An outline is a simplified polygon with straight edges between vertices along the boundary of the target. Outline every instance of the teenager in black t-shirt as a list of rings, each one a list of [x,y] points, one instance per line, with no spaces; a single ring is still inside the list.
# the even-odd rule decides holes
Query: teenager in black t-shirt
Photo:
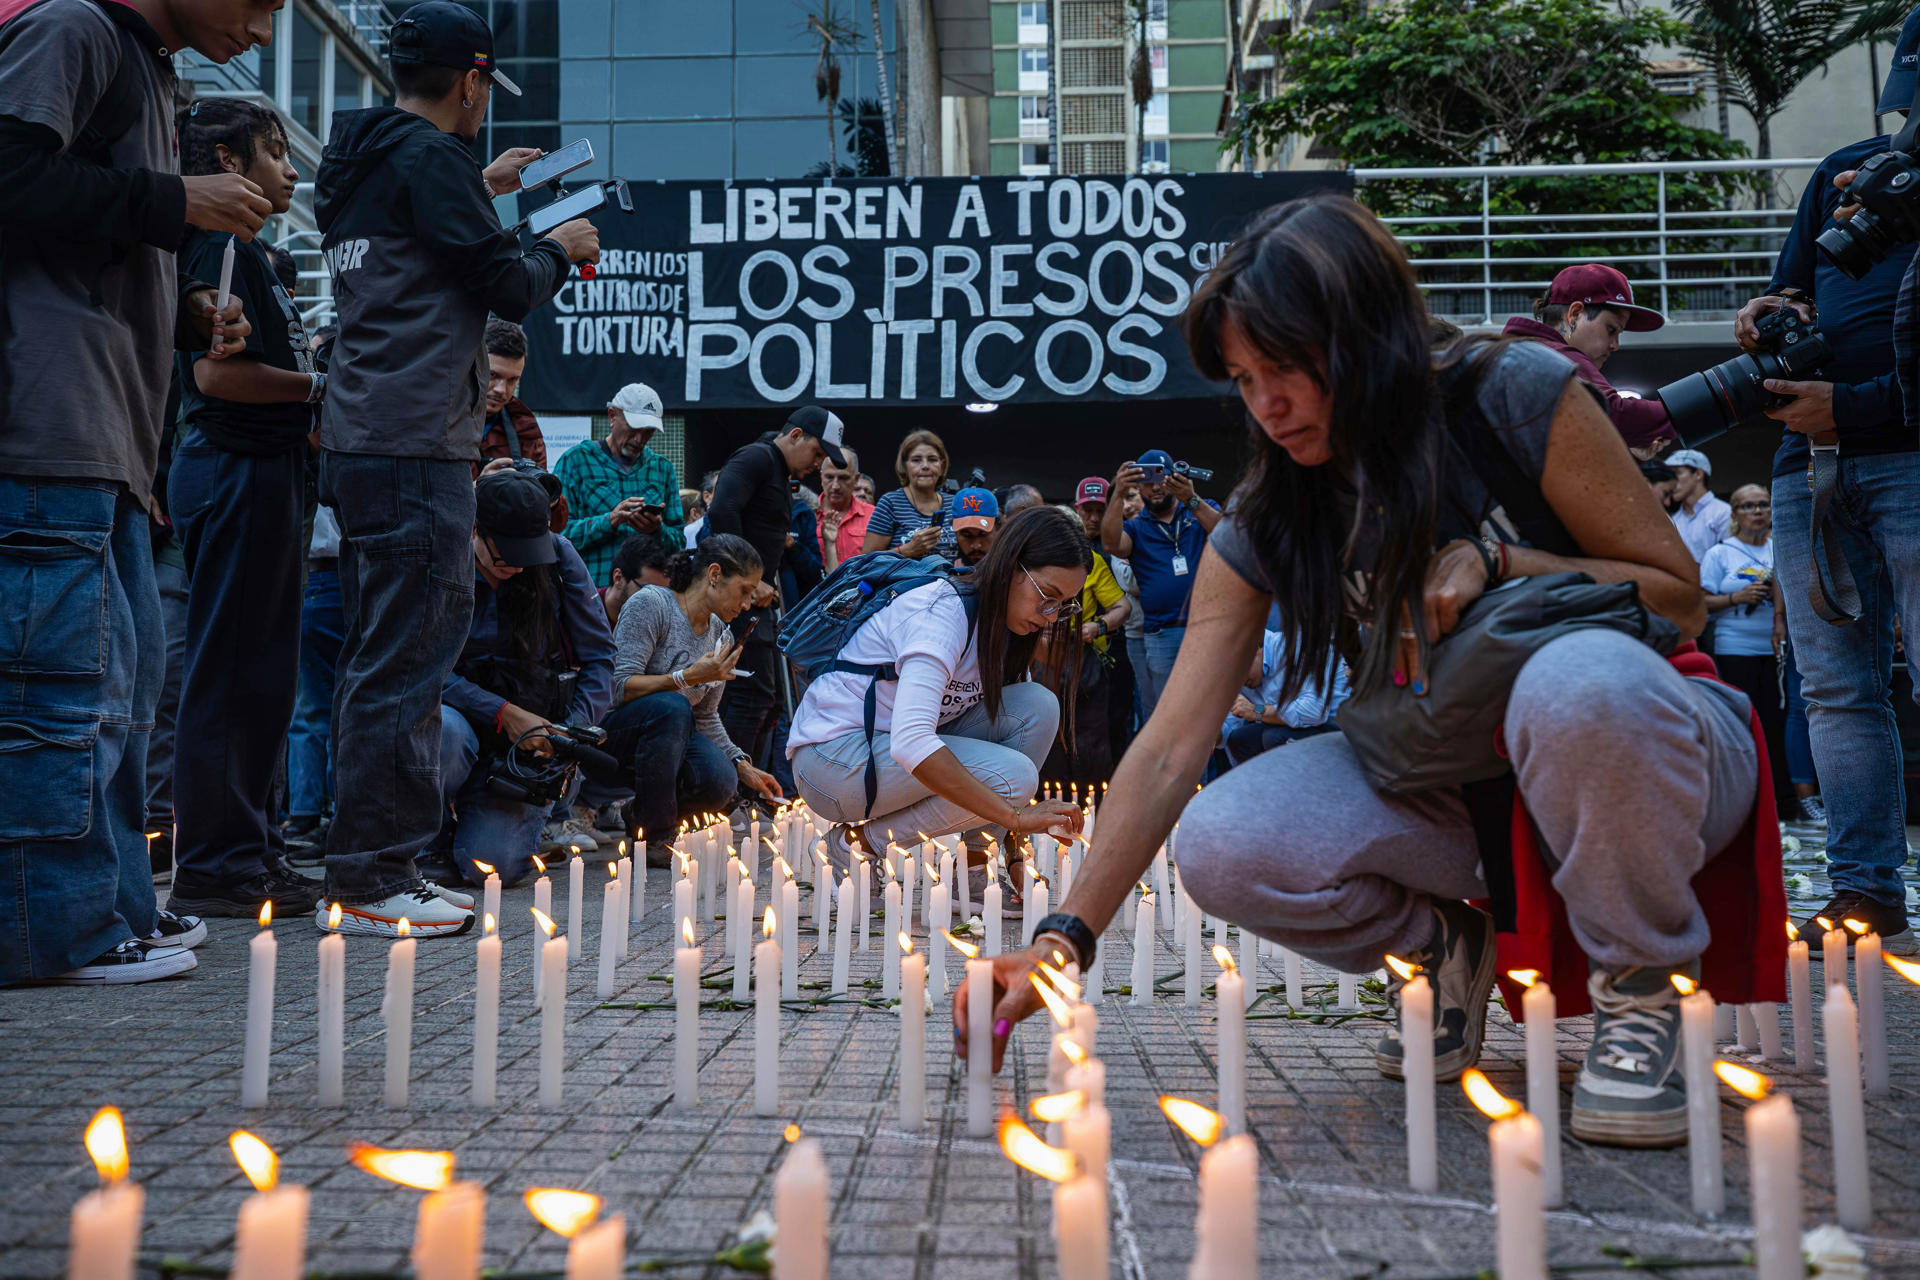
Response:
[[[183,430],[170,470],[169,492],[190,575],[185,666],[178,720],[175,776],[176,858],[172,906],[201,915],[254,916],[268,899],[281,917],[312,911],[321,885],[289,870],[281,835],[269,811],[274,772],[288,733],[297,685],[305,459],[323,386],[301,318],[264,245],[194,229],[182,251],[183,265],[206,280],[220,281],[226,248],[234,245],[231,290],[252,326],[242,354],[219,362],[191,352],[180,359]],[[296,179],[284,128],[272,111],[241,99],[217,98],[197,102],[178,115],[184,169],[188,174],[238,172],[256,184],[279,214],[289,208]]]

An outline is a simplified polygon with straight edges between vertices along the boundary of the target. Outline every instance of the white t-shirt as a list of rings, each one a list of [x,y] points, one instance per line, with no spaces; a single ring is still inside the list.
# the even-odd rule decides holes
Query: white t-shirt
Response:
[[[1771,580],[1774,560],[1772,539],[1757,547],[1732,537],[1708,549],[1700,565],[1701,587],[1710,594],[1730,595],[1745,587]],[[1735,605],[1714,613],[1713,652],[1731,656],[1767,656],[1773,654],[1772,639],[1774,608],[1770,600],[1752,606]]]
[[[890,733],[891,759],[910,771],[940,748],[936,730],[971,709],[983,696],[976,643],[957,592],[949,582],[936,582],[907,592],[860,626],[840,653],[843,661],[874,665],[893,663],[902,679],[877,684],[875,733]],[[789,759],[802,746],[832,741],[849,733],[864,732],[864,703],[870,677],[833,671],[812,682],[795,710],[788,740]]]

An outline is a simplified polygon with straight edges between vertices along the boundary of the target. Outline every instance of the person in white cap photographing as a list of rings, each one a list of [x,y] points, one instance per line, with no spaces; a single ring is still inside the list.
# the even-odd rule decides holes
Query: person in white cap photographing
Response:
[[[1662,460],[1675,474],[1673,494],[1678,504],[1670,516],[1696,563],[1702,561],[1709,549],[1725,540],[1728,535],[1732,513],[1729,504],[1712,493],[1708,487],[1712,466],[1710,459],[1698,450],[1682,449],[1668,455]]]
[[[605,440],[584,440],[568,450],[554,467],[569,505],[568,537],[580,551],[597,586],[609,586],[618,548],[631,533],[656,535],[670,554],[684,545],[685,517],[673,464],[650,448],[650,442],[663,427],[663,405],[660,395],[644,383],[632,383],[623,387],[607,404],[609,430]]]

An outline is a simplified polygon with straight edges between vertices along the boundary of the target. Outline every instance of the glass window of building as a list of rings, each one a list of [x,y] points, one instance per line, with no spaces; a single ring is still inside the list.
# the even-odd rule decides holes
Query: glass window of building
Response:
[[[355,63],[342,52],[340,45],[336,43],[333,95],[331,111],[336,112],[359,109],[361,105],[364,74]]]
[[[1164,173],[1169,171],[1169,143],[1165,138],[1155,140],[1143,140],[1140,147],[1141,157],[1141,173]]]
[[[1044,28],[1047,24],[1046,10],[1048,6],[1044,3],[1031,3],[1022,1],[1018,6],[1018,26],[1036,26]]]
[[[317,138],[320,134],[322,114],[327,105],[323,100],[322,87],[323,61],[326,51],[324,34],[302,8],[294,6],[287,28],[291,37],[292,69],[288,113],[292,120]]]
[[[1049,50],[1042,49],[1020,49],[1019,54],[1019,72],[1045,74],[1049,69]]]

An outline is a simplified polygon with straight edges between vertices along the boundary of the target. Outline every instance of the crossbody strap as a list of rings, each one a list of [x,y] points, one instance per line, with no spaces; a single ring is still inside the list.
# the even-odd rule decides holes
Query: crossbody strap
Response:
[[[1838,436],[1831,431],[1813,436],[1806,480],[1812,500],[1809,541],[1812,570],[1808,590],[1809,601],[1816,615],[1831,625],[1841,626],[1859,619],[1862,609],[1858,588],[1842,549],[1830,534],[1830,510],[1839,482]]]
[[[838,672],[869,677],[863,703],[863,721],[867,751],[867,760],[864,772],[864,782],[866,802],[863,818],[871,819],[877,798],[877,763],[874,753],[874,740],[877,718],[877,687],[881,681],[898,682],[898,669],[891,663],[872,664],[852,662],[836,659],[826,667],[826,672]]]

